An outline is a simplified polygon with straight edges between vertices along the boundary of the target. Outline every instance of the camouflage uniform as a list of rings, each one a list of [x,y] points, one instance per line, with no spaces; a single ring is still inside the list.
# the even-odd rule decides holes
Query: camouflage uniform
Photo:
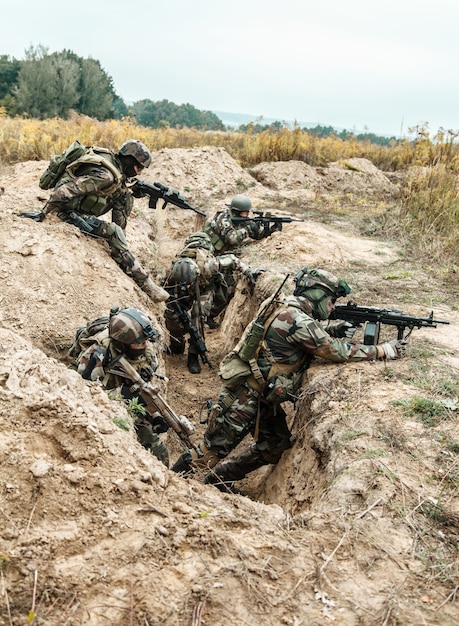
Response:
[[[122,166],[120,155],[103,150],[98,157],[97,148],[92,148],[90,154],[70,164],[55,186],[43,211],[43,216],[53,212],[63,221],[74,225],[87,234],[105,239],[109,246],[112,258],[154,301],[163,301],[168,297],[161,288],[154,284],[145,268],[138,262],[128,248],[125,232],[128,219],[133,207],[133,195],[126,185],[127,178]],[[112,211],[112,219],[111,223],[98,218]],[[94,157],[94,163],[89,162]]]
[[[164,286],[170,294],[178,303],[182,309],[188,312],[193,324],[198,330],[203,341],[203,327],[206,320],[211,314],[216,291],[219,287],[222,277],[222,273],[231,272],[238,272],[247,279],[252,289],[257,275],[234,254],[214,255],[212,246],[208,237],[205,233],[193,233],[187,240],[199,235],[205,238],[207,247],[185,247],[173,263]],[[170,334],[170,348],[172,353],[177,354],[183,353],[185,349],[185,335],[189,332],[170,303],[166,307],[165,316],[166,326]],[[196,363],[199,350],[195,341],[190,336],[188,356],[195,355],[191,360]]]
[[[204,225],[204,230],[210,237],[215,250],[217,254],[222,254],[228,251],[234,251],[237,253],[242,243],[247,239],[260,240],[271,234],[262,223],[253,221],[249,217],[246,222],[241,222],[236,225],[232,221],[232,215],[230,210],[223,210],[207,220]],[[217,317],[227,306],[234,295],[236,286],[236,282],[233,271],[229,268],[221,272],[215,291],[215,296],[211,314],[211,318]]]
[[[240,480],[248,473],[266,464],[278,462],[284,451],[291,447],[291,434],[286,423],[286,414],[281,405],[285,400],[293,401],[301,385],[301,373],[305,371],[316,356],[330,361],[341,362],[374,360],[378,355],[376,347],[349,342],[330,336],[319,322],[312,317],[312,309],[308,300],[302,297],[288,296],[276,308],[270,322],[255,363],[251,368],[239,359],[240,365],[246,366],[246,375],[225,379],[222,375],[225,363],[238,358],[237,353],[245,336],[222,363],[220,371],[223,380],[217,404],[211,410],[202,448],[203,456],[201,460],[192,460],[191,452],[185,452],[172,468],[176,471],[193,471],[193,466],[214,468],[205,481],[211,483]],[[255,443],[245,449],[232,460],[221,461],[239,444],[249,432],[255,437]],[[276,384],[278,374],[293,381],[287,395],[278,395]],[[254,371],[263,378],[254,376]],[[270,394],[270,382],[273,390]]]
[[[105,329],[90,339],[91,343],[87,349],[80,354],[77,360],[78,366],[77,371],[84,378],[88,380],[101,380],[105,390],[117,390],[127,402],[135,397],[141,405],[146,405],[137,391],[131,392],[129,388],[129,382],[126,378],[106,372],[107,364],[115,358],[118,353],[114,348],[113,343],[109,336],[109,330]],[[168,429],[159,413],[152,416],[146,414],[136,416],[134,425],[138,439],[142,445],[166,465],[169,466],[169,457],[167,448],[160,438],[158,433],[164,432]],[[150,381],[158,367],[158,361],[153,345],[149,342],[144,354],[135,358],[126,357],[130,363],[146,382]]]
[[[222,254],[230,250],[236,250],[247,239],[262,240],[266,235],[263,223],[253,221],[248,217],[246,223],[241,222],[236,225],[232,221],[232,216],[230,210],[224,210],[217,213],[214,217],[207,220],[204,225],[204,230],[210,237],[216,253]]]

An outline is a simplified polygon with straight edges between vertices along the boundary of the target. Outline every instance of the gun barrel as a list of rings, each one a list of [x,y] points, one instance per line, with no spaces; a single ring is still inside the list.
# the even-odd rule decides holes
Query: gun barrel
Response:
[[[449,324],[450,322],[446,320],[440,320],[433,317],[433,310],[428,317],[419,317],[403,314],[402,310],[389,308],[382,309],[375,307],[359,306],[354,303],[350,302],[345,305],[336,305],[335,309],[330,319],[340,319],[361,324],[365,322],[376,323],[396,326],[400,328],[407,328],[436,327],[436,324]]]

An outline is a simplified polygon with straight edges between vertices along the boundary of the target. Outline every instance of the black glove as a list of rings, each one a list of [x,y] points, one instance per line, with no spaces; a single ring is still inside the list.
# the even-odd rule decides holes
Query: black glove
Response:
[[[266,229],[264,225],[257,221],[253,220],[249,220],[245,226],[249,235],[249,237],[255,240],[259,240],[263,239],[266,235],[264,234]]]
[[[256,269],[251,271],[251,278],[253,282],[254,283],[255,283],[260,275],[266,271],[265,269]]]
[[[269,229],[271,234],[275,232],[279,232],[282,231],[282,223],[280,222],[275,222],[271,224]]]
[[[17,214],[21,217],[29,218],[32,219],[37,222],[43,222],[45,218],[45,214],[41,211],[36,211],[32,212],[23,212],[19,214]]]
[[[169,427],[159,412],[156,412],[151,416],[150,421],[153,432],[158,434],[163,433],[168,431]]]
[[[145,197],[146,194],[141,190],[137,180],[136,183],[130,187],[129,188],[130,192],[134,198],[141,198]]]

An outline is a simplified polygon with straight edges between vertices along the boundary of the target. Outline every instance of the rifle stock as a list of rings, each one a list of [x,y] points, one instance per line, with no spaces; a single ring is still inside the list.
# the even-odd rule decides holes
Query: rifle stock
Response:
[[[194,431],[194,427],[186,417],[182,415],[177,415],[163,397],[159,394],[159,388],[144,381],[140,375],[123,355],[116,360],[116,365],[122,369],[109,369],[108,371],[116,375],[124,377],[133,383],[133,387],[137,390],[144,401],[146,405],[146,412],[152,416],[155,412],[159,412],[168,426],[175,432],[186,448],[194,449],[198,452],[200,452],[190,438]]]
[[[139,180],[133,185],[132,190],[135,197],[149,196],[149,208],[155,209],[159,199],[163,199],[162,209],[166,208],[167,204],[173,204],[173,205],[186,210],[190,210],[202,216],[207,217],[206,213],[203,212],[190,205],[184,197],[180,194],[178,190],[173,189],[159,182],[155,182],[151,185],[143,181]]]
[[[343,305],[336,305],[333,313],[330,319],[343,320],[352,323],[354,326],[359,327],[365,324],[364,335],[364,344],[369,345],[376,345],[379,341],[380,329],[381,325],[389,325],[397,327],[397,338],[400,340],[408,338],[414,328],[436,328],[438,324],[449,324],[450,322],[446,320],[434,319],[432,310],[428,317],[417,317],[403,314],[402,310],[390,308],[380,308],[369,306],[360,306],[354,302],[350,301]],[[408,328],[407,335],[404,334]]]

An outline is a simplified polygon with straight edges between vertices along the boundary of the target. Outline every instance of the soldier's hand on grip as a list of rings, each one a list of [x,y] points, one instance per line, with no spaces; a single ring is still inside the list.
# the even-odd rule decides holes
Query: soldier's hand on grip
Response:
[[[407,342],[404,340],[393,339],[392,341],[381,344],[377,346],[378,350],[378,358],[384,358],[392,360],[405,357],[406,353],[406,348]],[[380,354],[380,350],[382,350],[384,354]]]

